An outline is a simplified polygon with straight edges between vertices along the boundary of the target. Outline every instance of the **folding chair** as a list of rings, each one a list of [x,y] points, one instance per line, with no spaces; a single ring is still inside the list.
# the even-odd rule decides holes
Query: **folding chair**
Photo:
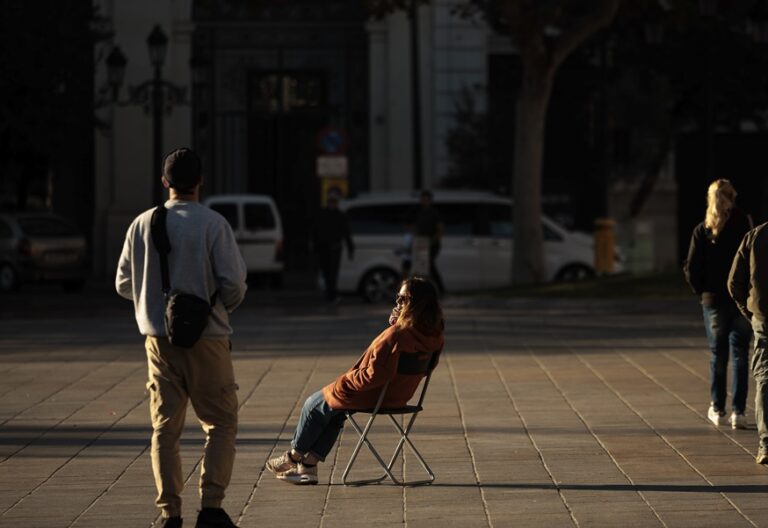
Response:
[[[402,486],[412,486],[431,483],[435,480],[435,476],[420,453],[408,437],[417,415],[423,410],[422,406],[432,373],[437,361],[438,353],[427,354],[402,353],[398,362],[397,373],[411,375],[426,374],[419,399],[417,405],[408,405],[400,408],[380,409],[390,383],[386,383],[382,389],[374,409],[349,411],[345,413],[347,418],[360,437],[342,476],[342,484],[347,485],[360,485],[383,482],[387,477],[395,484]],[[368,438],[368,434],[375,420],[378,415],[388,415],[393,425],[400,435],[400,439],[388,463],[384,461]],[[430,478],[407,482],[398,480],[392,473],[393,464],[402,451],[406,443]],[[347,480],[351,469],[363,444],[368,448],[384,470],[384,474],[377,478],[351,481]],[[353,415],[357,413],[371,414],[364,429],[356,422]],[[395,418],[396,415],[411,415],[404,430]]]

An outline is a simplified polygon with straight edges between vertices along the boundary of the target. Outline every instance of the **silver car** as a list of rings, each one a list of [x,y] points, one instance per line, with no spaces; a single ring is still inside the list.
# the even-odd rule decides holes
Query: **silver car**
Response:
[[[87,244],[84,235],[65,219],[51,213],[39,212],[0,213],[0,291],[14,291],[22,282],[43,280],[60,282],[66,289],[77,290],[83,287],[87,271]]]

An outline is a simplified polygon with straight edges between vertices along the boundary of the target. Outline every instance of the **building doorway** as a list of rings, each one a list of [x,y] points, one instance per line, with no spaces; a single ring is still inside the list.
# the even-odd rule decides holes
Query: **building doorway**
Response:
[[[313,220],[320,202],[319,183],[316,175],[317,135],[330,119],[326,96],[326,79],[322,72],[272,72],[254,71],[249,75],[249,106],[248,135],[249,169],[248,192],[271,195],[275,199],[283,220],[285,264],[288,270],[307,270],[312,268],[310,245]]]

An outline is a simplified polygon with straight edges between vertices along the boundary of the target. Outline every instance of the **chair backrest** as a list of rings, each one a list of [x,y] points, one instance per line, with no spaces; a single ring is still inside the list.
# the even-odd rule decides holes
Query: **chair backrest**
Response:
[[[435,352],[425,352],[421,353],[406,353],[400,354],[398,365],[398,374],[423,374],[425,377],[419,397],[417,405],[422,406],[431,377],[432,372],[436,365],[439,354]]]
[[[428,374],[434,368],[434,364],[438,355],[431,352],[422,352],[420,353],[400,353],[397,369],[398,374],[414,375],[423,374]]]

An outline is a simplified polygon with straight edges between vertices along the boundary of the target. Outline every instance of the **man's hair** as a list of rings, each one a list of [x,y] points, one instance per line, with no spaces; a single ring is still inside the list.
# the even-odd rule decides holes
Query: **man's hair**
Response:
[[[401,289],[404,285],[409,299],[402,307],[396,324],[401,327],[415,327],[421,331],[430,334],[442,334],[444,326],[443,314],[439,304],[437,289],[430,280],[419,276],[406,279],[401,284]]]
[[[200,158],[190,148],[179,148],[166,155],[163,164],[163,175],[166,179],[171,187],[175,189],[178,194],[187,194],[192,192],[197,185],[201,182],[202,176],[202,166]]]
[[[426,189],[421,191],[420,198],[429,198],[430,200],[433,199],[433,195],[431,191]]]

